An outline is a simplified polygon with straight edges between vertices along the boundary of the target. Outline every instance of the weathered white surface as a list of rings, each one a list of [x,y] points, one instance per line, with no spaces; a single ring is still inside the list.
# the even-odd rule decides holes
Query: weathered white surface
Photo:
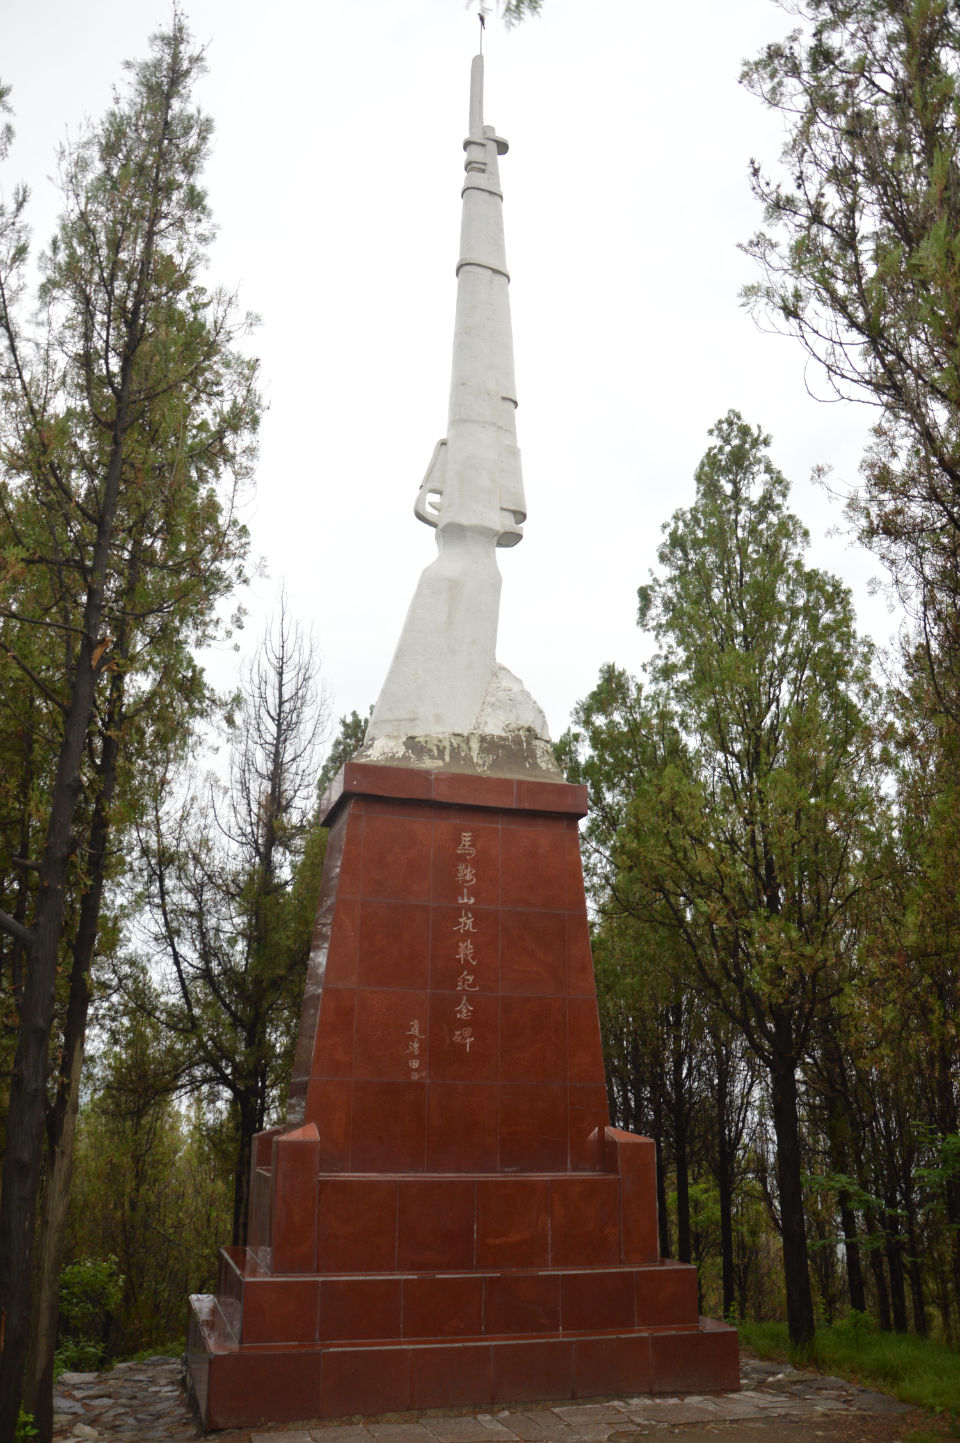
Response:
[[[515,420],[517,405],[498,158],[508,147],[482,119],[483,58],[473,59],[471,79],[470,133],[464,142],[465,160],[457,298],[447,436],[436,448],[415,505],[416,515],[441,531],[448,525],[470,525],[494,532],[498,545],[515,545],[521,538],[521,524],[526,514]]]
[[[495,548],[517,544],[526,515],[515,422],[516,396],[498,158],[508,147],[482,119],[483,57],[474,57],[471,79],[470,133],[463,145],[466,153],[456,315],[447,436],[437,444],[415,504],[416,516],[437,529],[438,558],[424,570],[410,605],[394,658],[368,727],[364,759],[420,766],[446,765],[493,772],[556,775],[544,715],[517,678],[497,665],[496,649],[501,581]]]

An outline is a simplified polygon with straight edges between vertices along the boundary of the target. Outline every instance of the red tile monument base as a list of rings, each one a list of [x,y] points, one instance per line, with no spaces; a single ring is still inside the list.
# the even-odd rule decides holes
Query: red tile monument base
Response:
[[[654,1143],[609,1127],[577,830],[586,790],[566,784],[349,763],[328,818],[330,836],[286,1126],[259,1135],[254,1160],[248,1247],[222,1249],[217,1295],[192,1298],[187,1365],[204,1426],[222,1428],[315,1417],[629,1392],[701,1391],[739,1386],[736,1330],[698,1317],[695,1268],[658,1259]]]

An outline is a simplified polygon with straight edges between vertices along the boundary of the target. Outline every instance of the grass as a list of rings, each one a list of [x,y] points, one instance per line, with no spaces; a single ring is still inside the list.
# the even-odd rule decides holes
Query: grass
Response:
[[[882,1333],[864,1314],[855,1314],[840,1323],[818,1329],[812,1346],[802,1354],[791,1348],[785,1324],[740,1324],[740,1340],[762,1358],[789,1359],[799,1366],[808,1365],[893,1395],[911,1405],[929,1410],[950,1420],[956,1429],[960,1423],[960,1352],[944,1344],[912,1335]]]
[[[186,1347],[186,1338],[184,1334],[169,1340],[165,1343],[152,1345],[136,1353],[114,1359],[112,1365],[120,1361],[137,1363],[147,1361],[157,1356],[178,1358],[184,1354]]]
[[[187,1339],[182,1335],[163,1344],[155,1344],[131,1355],[104,1357],[102,1347],[98,1344],[81,1341],[67,1341],[55,1353],[54,1377],[58,1378],[63,1372],[108,1372],[119,1362],[143,1362],[157,1356],[178,1357],[184,1353]]]

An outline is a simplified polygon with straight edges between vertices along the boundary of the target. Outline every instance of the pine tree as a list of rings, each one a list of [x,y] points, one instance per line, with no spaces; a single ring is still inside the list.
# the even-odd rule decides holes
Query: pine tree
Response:
[[[45,1196],[53,1209],[44,1245],[35,1405],[42,1437],[49,1437],[53,1304],[49,1279],[56,1279],[93,958],[118,833],[153,762],[168,754],[209,701],[193,652],[217,628],[216,607],[240,577],[247,539],[236,513],[236,491],[248,475],[260,405],[254,385],[257,364],[234,349],[241,330],[230,296],[206,291],[202,277],[212,228],[200,177],[210,142],[210,122],[192,107],[191,88],[204,63],[177,14],[168,31],[153,38],[150,58],[130,67],[127,87],[101,121],[59,156],[64,211],[42,267],[39,320],[24,322],[27,252],[23,190],[0,217],[0,383],[3,405],[0,439],[0,654],[33,696],[34,806],[42,808],[35,853],[23,859],[31,884],[21,916],[0,911],[0,929],[22,956],[23,981],[8,1112],[0,1220],[0,1311],[4,1340],[0,1377],[0,1436],[13,1437],[23,1387],[37,1202],[47,1125],[50,1139]],[[58,974],[67,973],[64,1013],[57,1022]]]

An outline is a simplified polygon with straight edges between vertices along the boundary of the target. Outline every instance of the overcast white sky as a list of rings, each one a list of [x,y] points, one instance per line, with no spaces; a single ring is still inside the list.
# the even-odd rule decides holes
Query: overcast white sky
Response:
[[[543,15],[509,32],[491,18],[486,33],[486,115],[512,147],[501,164],[519,396],[518,428],[529,512],[523,544],[499,557],[504,581],[498,654],[543,705],[556,737],[608,659],[637,671],[649,646],[634,624],[636,588],[654,563],[661,525],[693,496],[692,473],[708,442],[707,428],[731,406],[773,434],[773,458],[793,482],[793,505],[813,534],[812,560],[841,574],[854,589],[862,626],[883,642],[896,621],[866,590],[877,563],[832,531],[843,515],[808,478],[815,463],[832,464],[838,485],[853,485],[870,414],[862,407],[816,404],[806,391],[825,389],[793,341],[759,333],[737,300],[753,266],[736,248],[761,222],[745,177],[750,156],[774,160],[782,140],[779,123],[737,84],[741,62],[789,27],[773,0],[545,0]],[[267,568],[248,593],[247,648],[285,585],[292,613],[314,629],[335,714],[368,708],[379,692],[416,579],[435,553],[434,534],[413,518],[412,504],[435,443],[445,432],[470,58],[477,48],[478,21],[460,0],[201,0],[184,0],[195,38],[208,45],[209,71],[198,98],[217,124],[208,190],[218,226],[214,275],[263,319],[256,339],[267,403],[256,496],[247,514],[255,551]],[[163,0],[0,0],[0,76],[14,87],[17,138],[2,180],[29,179],[37,242],[47,242],[57,211],[54,152],[69,130],[104,110],[124,59],[145,54],[148,35],[170,18]],[[213,658],[216,680],[232,680],[234,658]]]

